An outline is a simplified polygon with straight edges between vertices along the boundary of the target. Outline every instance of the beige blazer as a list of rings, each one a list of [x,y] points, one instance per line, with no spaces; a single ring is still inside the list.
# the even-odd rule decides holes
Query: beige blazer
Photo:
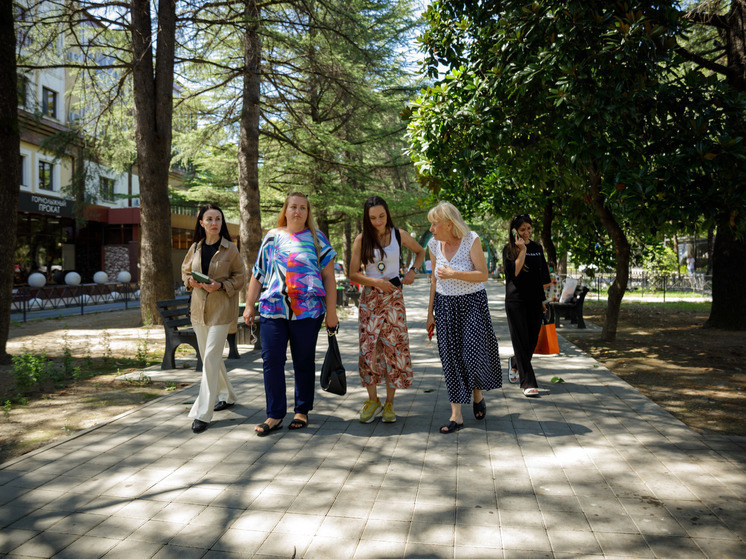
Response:
[[[183,282],[192,293],[190,310],[192,323],[206,326],[230,324],[229,333],[235,333],[237,329],[239,294],[245,283],[245,268],[236,245],[222,237],[217,253],[212,258],[207,275],[216,281],[223,283],[223,289],[210,293],[200,288],[192,290],[188,287],[187,282],[192,270],[201,271],[201,250],[204,240],[192,245],[186,255],[181,268]]]

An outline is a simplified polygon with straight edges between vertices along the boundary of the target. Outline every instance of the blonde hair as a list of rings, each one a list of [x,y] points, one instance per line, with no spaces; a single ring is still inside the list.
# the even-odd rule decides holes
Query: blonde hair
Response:
[[[428,211],[428,220],[437,223],[443,223],[447,221],[451,222],[453,226],[452,233],[455,238],[461,239],[469,232],[469,228],[463,219],[458,209],[453,204],[443,201]]]
[[[307,209],[307,216],[304,226],[309,229],[311,233],[318,260],[320,256],[319,252],[320,246],[316,230],[316,224],[314,219],[310,201],[305,193],[298,192],[291,192],[286,198],[276,223],[276,227],[287,227],[287,221],[286,212],[289,204],[289,200],[294,197],[306,199]]]

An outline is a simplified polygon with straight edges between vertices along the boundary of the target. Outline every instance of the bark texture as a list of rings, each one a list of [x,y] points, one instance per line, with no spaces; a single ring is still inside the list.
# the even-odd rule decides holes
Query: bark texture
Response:
[[[172,247],[168,183],[171,156],[176,13],[175,0],[159,0],[157,11],[157,36],[153,36],[149,0],[132,0],[132,32],[134,96],[137,158],[139,173],[141,208],[141,233],[139,283],[140,287],[141,315],[144,322],[160,323],[160,317],[155,307],[158,300],[174,298],[174,280],[171,262]],[[156,44],[155,63],[154,67],[153,44]]]
[[[746,330],[746,325],[745,317],[746,307],[741,296],[743,280],[746,275],[746,243],[736,237],[728,218],[725,215],[719,224],[715,238],[712,262],[713,269],[712,282],[713,299],[710,316],[703,327],[731,330]]]
[[[0,253],[0,362],[5,363],[11,361],[6,349],[9,332],[12,292],[14,280],[14,258],[16,239],[16,231],[20,178],[20,137],[18,123],[18,111],[16,55],[15,51],[16,43],[12,2],[2,2],[0,8],[0,167],[3,171],[0,175],[0,233],[3,240],[3,249]]]
[[[740,291],[739,280],[743,278],[746,271],[746,239],[736,231],[731,222],[732,212],[743,212],[743,208],[727,208],[718,221],[712,256],[712,294],[713,302],[710,315],[704,327],[709,327],[732,330],[741,330],[746,328],[743,318],[746,314],[746,298],[735,295]],[[718,29],[727,53],[727,82],[740,93],[746,93],[746,0],[731,0],[730,10],[725,19],[726,26]]]
[[[255,0],[245,0],[245,11],[246,29],[244,39],[243,101],[240,119],[240,134],[238,154],[240,221],[240,232],[241,254],[249,274],[255,261],[262,239],[260,200],[258,168],[259,160],[259,137],[261,66],[261,44],[259,34],[260,11]]]
[[[601,338],[606,341],[614,341],[616,334],[621,303],[628,284],[630,255],[630,245],[623,230],[605,204],[605,198],[600,190],[601,175],[593,168],[590,172],[591,198],[593,207],[612,241],[616,256],[615,277],[608,291],[607,310]]]

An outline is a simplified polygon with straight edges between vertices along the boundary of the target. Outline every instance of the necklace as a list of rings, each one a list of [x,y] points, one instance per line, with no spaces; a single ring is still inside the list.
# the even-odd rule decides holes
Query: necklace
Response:
[[[380,273],[382,273],[385,271],[386,267],[386,265],[384,261],[379,261],[376,266]]]

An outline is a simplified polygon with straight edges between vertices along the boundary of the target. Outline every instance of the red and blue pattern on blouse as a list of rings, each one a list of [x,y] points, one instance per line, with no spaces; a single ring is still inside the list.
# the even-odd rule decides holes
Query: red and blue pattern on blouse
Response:
[[[325,298],[326,294],[320,271],[337,256],[323,233],[317,230],[319,249],[318,258],[310,229],[305,229],[297,233],[273,230],[265,235],[256,260],[252,273],[262,285],[262,290],[259,300],[259,314],[265,318],[282,318],[290,320],[320,317],[326,311]]]

